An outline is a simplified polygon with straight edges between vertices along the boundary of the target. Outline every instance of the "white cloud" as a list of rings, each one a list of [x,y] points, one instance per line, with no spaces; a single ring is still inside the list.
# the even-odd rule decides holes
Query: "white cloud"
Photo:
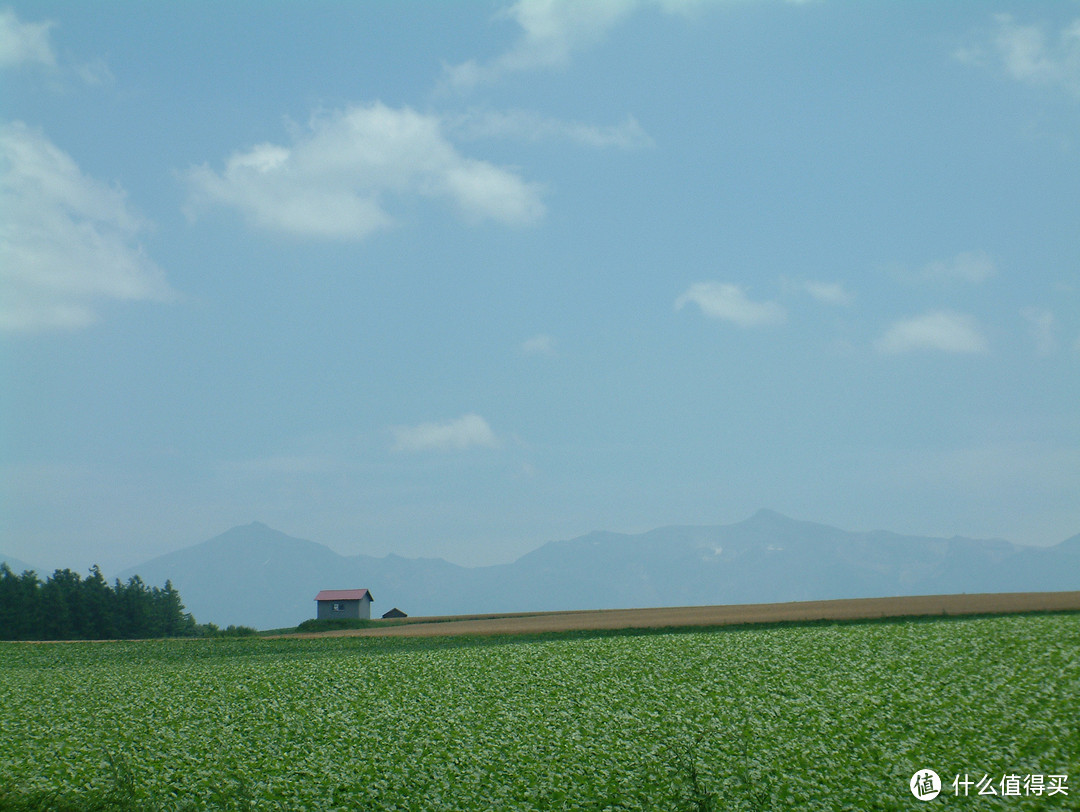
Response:
[[[91,62],[75,65],[73,68],[77,77],[85,84],[91,86],[110,84],[115,80],[112,72],[105,60],[99,58]]]
[[[556,341],[552,336],[545,334],[538,334],[526,340],[521,346],[522,352],[527,355],[552,356],[555,354]]]
[[[498,439],[486,421],[481,416],[470,413],[456,419],[440,423],[424,423],[414,426],[400,426],[392,429],[395,439],[393,447],[396,451],[412,452],[435,451],[456,451],[476,447],[494,448],[499,445]]]
[[[1030,307],[1022,309],[1021,314],[1024,319],[1028,321],[1030,329],[1036,345],[1036,350],[1039,355],[1049,355],[1057,349],[1057,342],[1054,334],[1056,321],[1054,314],[1046,309]]]
[[[796,281],[783,279],[785,290],[804,292],[821,303],[837,306],[851,306],[855,300],[854,294],[850,292],[841,284],[816,281]]]
[[[935,350],[953,353],[980,353],[986,351],[987,343],[980,331],[976,321],[972,316],[948,311],[934,311],[922,315],[895,321],[874,345],[880,353],[895,354],[923,350]]]
[[[447,121],[447,125],[458,136],[469,139],[488,138],[511,138],[527,141],[563,140],[587,147],[600,148],[614,147],[625,150],[632,150],[653,146],[653,140],[633,117],[629,116],[620,124],[606,127],[566,121],[545,117],[531,111],[513,110],[508,112],[480,111],[471,111]]]
[[[959,60],[970,64],[1000,67],[1010,78],[1027,83],[1058,87],[1080,98],[1080,17],[1074,20],[1055,33],[1048,34],[1043,26],[1018,24],[1009,14],[994,15],[996,29],[992,35],[982,38],[980,42],[957,50],[954,55]]]
[[[99,58],[89,62],[73,62],[69,59],[60,64],[52,45],[50,33],[55,23],[50,21],[31,23],[21,21],[12,9],[0,9],[0,69],[14,69],[33,66],[46,68],[49,88],[55,90],[64,87],[66,77],[72,76],[82,84],[93,86],[113,82],[113,75],[106,62]]]
[[[597,43],[610,28],[631,12],[637,3],[633,0],[591,0],[587,2],[572,0],[521,0],[499,12],[498,17],[513,20],[521,29],[520,37],[510,49],[492,61],[482,64],[472,60],[459,65],[444,67],[446,83],[457,89],[469,89],[477,85],[494,82],[509,73],[539,69],[563,67],[569,63],[571,55]]]
[[[486,62],[470,60],[458,65],[444,67],[443,87],[468,91],[478,85],[494,83],[511,74],[535,70],[564,68],[569,64],[573,55],[594,46],[603,40],[608,31],[636,11],[646,8],[655,8],[664,13],[692,17],[699,9],[718,4],[712,0],[558,0],[520,0],[497,12],[496,19],[512,20],[520,30],[519,36],[507,51]],[[794,4],[802,4],[811,0],[788,0]]]
[[[922,278],[932,281],[954,281],[980,284],[996,274],[997,270],[993,259],[984,251],[960,252],[949,260],[931,262],[924,266],[921,273]]]
[[[25,23],[20,21],[14,11],[11,8],[0,10],[0,67],[15,67],[26,64],[38,64],[51,67],[56,65],[56,60],[49,37],[49,30],[52,26],[52,22],[36,23]]]
[[[786,320],[786,310],[780,305],[772,301],[756,302],[748,299],[740,287],[730,284],[713,282],[695,283],[675,301],[676,310],[689,303],[697,304],[705,316],[729,321],[741,327],[753,327],[780,323]]]
[[[192,214],[210,203],[238,209],[252,226],[310,237],[360,240],[394,223],[385,199],[395,196],[417,196],[449,201],[465,219],[474,222],[490,220],[512,226],[534,223],[545,214],[538,184],[524,182],[515,171],[461,155],[446,138],[439,117],[373,103],[315,117],[306,131],[296,134],[291,145],[261,144],[230,156],[221,174],[204,165],[190,169],[185,175],[191,194],[187,210]]]
[[[160,268],[149,259],[135,240],[146,224],[128,208],[124,191],[84,175],[73,160],[39,131],[17,122],[0,126],[0,208],[4,215],[0,225],[0,329],[16,331],[85,327],[97,320],[96,307],[103,300],[168,300],[174,296]]]

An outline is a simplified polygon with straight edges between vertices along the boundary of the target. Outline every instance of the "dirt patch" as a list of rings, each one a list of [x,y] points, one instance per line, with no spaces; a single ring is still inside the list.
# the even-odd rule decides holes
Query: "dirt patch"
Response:
[[[434,636],[532,634],[563,631],[734,625],[793,621],[874,619],[896,617],[1002,614],[1047,611],[1080,611],[1080,591],[1063,592],[976,594],[857,599],[780,603],[638,609],[625,609],[504,615],[478,615],[463,617],[411,618],[409,624],[297,636]]]

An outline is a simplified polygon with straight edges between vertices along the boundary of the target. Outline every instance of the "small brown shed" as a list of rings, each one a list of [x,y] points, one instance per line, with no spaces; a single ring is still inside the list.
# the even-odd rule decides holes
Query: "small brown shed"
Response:
[[[391,619],[406,618],[407,614],[399,609],[395,607],[383,614],[382,617],[384,619]]]
[[[366,589],[353,589],[349,590],[322,590],[314,597],[317,604],[317,620],[342,618],[349,619],[370,619],[370,604],[374,601],[370,591]]]

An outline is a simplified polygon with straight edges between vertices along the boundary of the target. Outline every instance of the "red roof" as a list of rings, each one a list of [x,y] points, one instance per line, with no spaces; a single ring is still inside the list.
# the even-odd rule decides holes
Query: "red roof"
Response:
[[[353,589],[351,590],[323,590],[318,593],[315,598],[316,601],[336,601],[359,600],[369,599],[373,601],[371,594],[368,589]]]

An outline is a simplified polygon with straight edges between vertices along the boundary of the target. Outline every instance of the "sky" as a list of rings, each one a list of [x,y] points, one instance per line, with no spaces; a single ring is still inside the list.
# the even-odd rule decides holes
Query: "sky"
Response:
[[[508,562],[546,542],[599,530],[638,532],[663,525],[737,523],[761,508],[849,529],[1053,544],[1080,532],[1080,2],[861,3],[850,0],[637,0],[478,2],[108,2],[15,2],[0,9],[0,551],[43,568],[103,566],[106,575],[254,521],[350,554],[440,557],[466,566]]]

